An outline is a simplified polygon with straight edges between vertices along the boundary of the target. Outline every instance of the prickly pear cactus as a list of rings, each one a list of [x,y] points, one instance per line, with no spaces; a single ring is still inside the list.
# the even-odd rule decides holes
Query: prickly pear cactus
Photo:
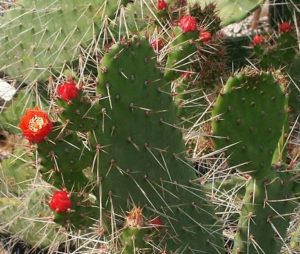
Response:
[[[6,159],[2,160],[0,164],[0,180],[1,178],[0,186],[1,196],[8,193],[10,194],[13,193],[17,195],[27,191],[30,187],[30,185],[36,174],[35,170],[32,164],[33,162],[32,157],[29,156],[30,152],[26,150],[24,144],[19,140],[14,140],[19,143],[11,145],[20,146],[16,150],[12,148],[12,150]]]
[[[237,254],[242,253],[257,253],[258,249],[262,251],[267,251],[275,254],[280,253],[280,250],[284,244],[286,233],[289,223],[290,216],[296,208],[298,206],[291,200],[295,199],[294,193],[292,191],[293,186],[292,181],[292,175],[284,172],[277,172],[273,169],[274,171],[264,178],[253,178],[247,184],[241,212],[236,235],[234,242],[234,246],[233,253]]]
[[[26,86],[27,90],[22,92],[0,116],[0,127],[15,134],[20,129],[29,141],[21,144],[0,165],[0,233],[10,233],[34,246],[49,247],[54,253],[61,243],[77,243],[75,252],[130,254],[137,253],[225,253],[223,238],[228,242],[228,232],[235,234],[233,251],[226,245],[229,253],[260,253],[277,254],[285,243],[286,230],[299,198],[298,173],[285,164],[286,133],[288,129],[287,98],[288,89],[286,79],[278,72],[268,70],[270,62],[275,67],[282,67],[282,63],[289,64],[297,47],[278,52],[279,57],[266,63],[264,72],[247,68],[229,80],[217,100],[213,112],[213,138],[217,151],[213,148],[211,126],[205,126],[210,120],[211,108],[220,84],[227,76],[222,35],[218,33],[220,26],[238,19],[260,5],[261,1],[210,1],[95,0],[91,1],[43,1],[21,0],[1,16],[0,61],[0,73],[17,81],[16,85]],[[294,30],[281,34],[278,45],[282,48],[295,40]],[[199,171],[202,156],[206,158],[212,157],[214,162],[205,166],[209,172],[205,174]],[[187,159],[185,145],[192,149],[193,160]],[[222,150],[229,159],[214,157]],[[264,48],[254,47],[256,53],[264,55]],[[215,214],[227,220],[220,221]]]
[[[202,190],[191,182],[195,177],[195,172],[188,164],[183,157],[184,146],[181,140],[181,134],[175,127],[176,112],[171,98],[164,90],[164,79],[155,66],[153,51],[145,41],[136,40],[125,45],[118,46],[111,50],[103,59],[100,68],[105,72],[100,72],[99,81],[99,92],[109,99],[103,101],[102,106],[106,113],[103,118],[104,126],[95,132],[101,145],[106,152],[100,153],[101,158],[98,170],[103,197],[110,198],[109,206],[113,205],[116,212],[120,208],[124,209],[132,202],[143,206],[146,214],[155,214],[159,215],[168,222],[168,227],[179,239],[178,244],[167,237],[167,249],[175,251],[185,248],[197,250],[201,249],[212,253],[216,251],[214,246],[208,243],[212,241],[219,247],[221,243],[217,240],[207,239],[208,247],[198,246],[196,239],[200,236],[205,240],[206,230],[210,232],[215,227],[210,206],[205,200]],[[186,227],[196,233],[195,237],[182,231]],[[206,215],[195,207],[207,210]],[[201,227],[200,223],[205,223],[209,228]],[[147,74],[143,70],[145,64],[147,68]],[[192,221],[198,221],[198,225],[193,225]],[[125,65],[131,62],[137,63],[134,65]],[[111,184],[119,182],[115,187]],[[194,195],[200,197],[194,200]],[[171,203],[175,208],[169,208]]]
[[[160,250],[166,249],[172,253],[189,250],[194,251],[204,251],[208,253],[217,253],[222,252],[222,241],[220,229],[214,217],[214,212],[212,207],[205,196],[204,190],[197,184],[195,171],[185,158],[184,145],[182,141],[182,135],[176,127],[176,109],[170,95],[170,88],[166,84],[163,75],[156,67],[156,58],[152,48],[146,40],[136,38],[131,40],[118,43],[102,58],[99,68],[98,87],[99,108],[96,127],[88,133],[88,143],[90,147],[85,155],[85,148],[73,131],[76,126],[80,129],[81,120],[74,119],[71,129],[63,117],[63,127],[58,127],[58,131],[53,130],[46,141],[38,145],[38,149],[44,169],[40,170],[44,179],[59,188],[66,188],[70,193],[73,204],[69,212],[56,214],[56,221],[63,225],[88,227],[88,223],[85,218],[100,219],[100,223],[108,234],[120,229],[118,219],[126,217],[125,211],[131,211],[133,207],[139,207],[143,209],[143,216],[148,219],[159,216],[164,222],[164,230],[154,242],[155,249]],[[97,200],[95,204],[100,215],[93,208],[93,204],[86,198],[93,193]],[[65,110],[73,106],[71,102],[63,105]],[[153,252],[153,247],[147,243],[145,238],[145,246]],[[94,177],[85,173],[88,167]],[[80,161],[76,162],[73,157],[80,157]],[[127,246],[128,254],[132,248]],[[203,240],[198,242],[199,237]]]
[[[284,92],[285,88],[276,82],[271,74],[250,69],[246,69],[235,77],[229,79],[217,101],[213,113],[214,120],[213,127],[215,135],[215,142],[218,148],[225,148],[230,156],[229,161],[231,165],[236,165],[240,171],[247,172],[252,175],[265,175],[269,173],[274,152],[276,148],[281,135],[286,113],[286,97]]]
[[[125,0],[120,1],[96,0],[85,2],[76,0],[66,1],[35,1],[21,0],[13,7],[5,12],[4,16],[1,21],[0,31],[1,35],[0,43],[1,47],[0,66],[1,71],[22,82],[24,81],[27,83],[45,81],[55,73],[59,74],[66,64],[70,64],[75,61],[83,48],[86,50],[96,43],[105,39],[103,35],[103,28],[117,15],[118,9],[121,5],[125,5],[131,1]],[[14,57],[10,57],[13,51]]]
[[[254,52],[256,57],[259,61],[259,66],[263,69],[267,69],[273,67],[277,69],[282,68],[289,67],[298,51],[298,43],[296,33],[294,30],[292,23],[288,23],[291,27],[289,31],[283,32],[280,31],[279,34],[273,35],[266,35],[263,37],[263,42],[258,44],[254,46]],[[271,44],[272,46],[268,45]]]
[[[251,175],[251,179],[247,182],[245,195],[242,204],[241,213],[234,242],[233,253],[256,253],[260,251],[270,253],[279,253],[285,237],[289,215],[293,213],[297,205],[291,201],[295,198],[294,187],[297,183],[292,180],[295,172],[286,172],[286,167],[278,168],[272,167],[273,155],[277,148],[278,142],[284,129],[287,111],[286,90],[287,83],[281,74],[262,72],[247,68],[235,77],[229,79],[217,100],[213,112],[213,125],[215,146],[219,149],[223,149],[228,156],[228,161],[231,167],[235,167],[241,172],[245,172]]]
[[[176,79],[182,74],[186,72],[190,67],[191,61],[197,53],[197,49],[195,41],[198,37],[198,33],[197,31],[182,33],[181,29],[177,28],[174,32],[174,40],[171,45],[170,52],[168,55],[168,59],[166,64],[165,77],[169,82]]]
[[[0,218],[0,234],[8,234],[12,235],[12,241],[17,241],[17,239],[21,239],[27,244],[38,247],[43,247],[47,248],[50,246],[54,249],[61,243],[67,239],[62,234],[58,234],[59,227],[53,223],[49,219],[52,215],[46,202],[46,195],[49,195],[49,186],[47,186],[37,178],[37,173],[34,164],[33,154],[27,146],[25,139],[16,138],[14,134],[14,139],[13,148],[9,150],[9,154],[0,163]]]
[[[14,238],[22,239],[27,244],[37,247],[49,248],[50,245],[53,250],[58,248],[59,245],[67,240],[67,236],[59,232],[59,227],[49,220],[52,216],[48,206],[45,200],[45,194],[49,195],[49,190],[43,186],[31,189],[27,188],[27,192],[18,197],[8,196],[4,197],[0,197],[0,204],[1,208],[0,213],[1,217],[0,226],[0,233],[4,234],[7,233],[13,234]]]

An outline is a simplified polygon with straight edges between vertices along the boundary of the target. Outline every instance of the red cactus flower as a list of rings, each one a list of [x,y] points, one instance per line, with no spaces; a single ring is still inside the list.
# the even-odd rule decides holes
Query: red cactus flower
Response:
[[[26,112],[24,116],[20,119],[19,128],[20,128],[22,132],[24,137],[28,139],[31,142],[39,143],[43,141],[44,141],[45,137],[52,131],[53,126],[47,114],[39,109],[39,107],[34,107],[36,108],[26,110]]]
[[[167,9],[168,5],[167,4],[164,0],[158,0],[157,3],[157,9],[160,11]]]
[[[205,30],[202,30],[199,35],[199,38],[202,42],[207,43],[211,40],[212,36],[211,33]]]
[[[160,217],[156,217],[152,219],[148,222],[148,225],[151,227],[159,228],[164,226],[164,225]]]
[[[292,30],[292,24],[291,26],[290,22],[282,22],[279,26],[280,32],[284,33],[288,32]]]
[[[158,52],[162,49],[164,45],[164,41],[161,39],[156,39],[152,41],[151,45],[156,52]]]
[[[69,81],[64,83],[58,86],[57,91],[57,93],[58,97],[65,101],[69,101],[77,97],[78,95],[79,90],[78,89],[76,86],[76,83],[72,80]]]
[[[54,211],[58,213],[62,213],[67,211],[67,210],[71,208],[71,201],[66,191],[55,191],[53,195],[49,204],[49,207]]]
[[[264,37],[260,35],[255,35],[252,40],[252,44],[255,46],[257,46],[263,43],[264,41]]]
[[[195,17],[189,15],[185,15],[187,16],[184,16],[180,19],[179,24],[179,25],[183,32],[187,32],[194,31],[197,29],[197,22]]]

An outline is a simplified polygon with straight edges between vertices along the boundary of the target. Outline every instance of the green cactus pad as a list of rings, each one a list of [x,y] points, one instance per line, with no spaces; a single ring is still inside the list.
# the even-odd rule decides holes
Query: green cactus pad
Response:
[[[95,105],[91,105],[87,98],[84,97],[81,92],[78,97],[69,102],[64,101],[59,99],[56,103],[63,108],[63,112],[60,114],[60,118],[68,125],[68,129],[76,131],[85,132],[89,131],[95,128],[98,109]]]
[[[198,32],[191,32],[183,33],[180,28],[176,28],[174,32],[174,40],[171,44],[165,69],[165,79],[168,81],[172,81],[178,78],[182,74],[186,71],[188,71],[191,63],[191,59],[195,56],[197,49],[194,39],[195,41],[198,37]]]
[[[9,233],[14,234],[14,237],[18,238],[35,247],[47,247],[51,246],[53,249],[58,248],[59,244],[66,240],[66,237],[58,233],[59,227],[49,220],[52,214],[48,206],[45,201],[45,196],[48,190],[43,186],[30,190],[30,192],[20,198],[10,197],[4,197],[0,198],[0,219],[1,217],[0,226],[0,233]]]
[[[123,246],[122,253],[127,254],[131,254],[136,252],[137,251],[143,251],[143,253],[147,253],[151,251],[150,246],[146,244],[144,239],[146,234],[147,230],[146,228],[130,227],[127,227],[122,231],[121,240]]]
[[[176,110],[168,91],[163,91],[164,81],[162,73],[156,68],[156,58],[152,48],[143,40],[135,39],[115,46],[103,58],[100,66],[98,91],[104,99],[100,101],[102,106],[102,117],[99,122],[99,126],[91,136],[91,143],[95,143],[95,149],[99,156],[99,163],[95,167],[100,190],[100,207],[106,210],[113,210],[114,214],[124,216],[124,211],[128,211],[134,206],[142,207],[146,217],[160,216],[166,223],[167,233],[161,237],[161,247],[171,251],[204,251],[208,253],[222,253],[222,246],[221,233],[214,218],[212,208],[206,199],[203,190],[192,181],[196,178],[194,170],[183,157],[185,153],[180,131],[175,128]]]
[[[76,0],[72,0],[66,1],[62,0],[54,1],[36,1],[22,0],[14,7],[7,11],[1,21],[0,31],[1,35],[0,44],[0,70],[15,78],[20,81],[30,82],[39,81],[45,81],[54,73],[60,73],[66,63],[77,59],[82,47],[89,47],[93,40],[98,40],[99,34],[106,22],[109,22],[109,18],[113,19],[116,14],[118,9],[121,4],[128,4],[128,0],[115,1],[101,0],[86,1]]]
[[[84,147],[82,142],[75,133],[66,133],[62,132],[62,127],[60,126],[54,128],[53,132],[48,136],[48,140],[38,145],[38,153],[41,158],[41,167],[40,171],[44,180],[50,183],[59,189],[64,187],[70,190],[80,191],[87,186],[89,181],[82,171],[88,167],[93,159],[92,154]]]
[[[287,113],[285,108],[286,98],[282,85],[273,78],[272,73],[260,72],[250,69],[246,69],[236,76],[229,79],[224,88],[224,90],[218,98],[212,113],[213,121],[212,126],[215,136],[214,141],[218,149],[222,149],[226,148],[226,152],[229,157],[229,162],[231,166],[241,165],[237,168],[244,172],[251,172],[251,174],[267,174],[270,170],[273,155],[282,132]]]
[[[269,39],[270,43],[273,43],[272,47],[268,46],[264,44],[254,47],[254,51],[255,55],[259,60],[260,68],[265,69],[272,67],[276,69],[283,68],[290,66],[294,59],[295,55],[298,51],[298,43],[296,35],[292,32],[287,32],[285,33],[281,33],[276,39],[272,41],[272,37]]]
[[[28,152],[23,148],[17,148],[10,157],[1,161],[0,166],[0,192],[2,197],[2,193],[13,193],[17,195],[27,191],[30,187],[31,181],[36,175],[36,171],[33,165],[33,158],[28,157]],[[20,142],[18,146],[22,146]]]
[[[290,174],[285,172],[276,172],[274,171],[264,178],[258,179],[252,179],[247,183],[246,192],[244,199],[236,236],[234,242],[234,247],[233,254],[251,254],[262,253],[275,254],[279,253],[284,241],[289,223],[289,218],[297,206],[292,191],[292,184],[290,184]]]
[[[88,168],[93,160],[92,154],[83,146],[83,142],[74,132],[64,132],[62,128],[57,122],[53,131],[49,136],[47,140],[38,145],[38,154],[41,159],[41,167],[39,171],[45,181],[60,189],[66,188],[71,194],[72,192],[71,199],[72,206],[70,211],[63,213],[56,213],[54,221],[59,224],[65,227],[75,229],[87,228],[95,223],[96,217],[98,219],[99,209],[91,200],[88,196],[94,186],[86,175],[84,170]]]

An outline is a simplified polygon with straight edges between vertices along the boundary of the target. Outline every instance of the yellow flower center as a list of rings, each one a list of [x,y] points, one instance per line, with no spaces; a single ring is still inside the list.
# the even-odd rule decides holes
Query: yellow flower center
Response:
[[[40,130],[44,125],[44,123],[45,123],[43,118],[41,117],[35,116],[31,118],[29,122],[29,129],[34,132],[36,132]]]

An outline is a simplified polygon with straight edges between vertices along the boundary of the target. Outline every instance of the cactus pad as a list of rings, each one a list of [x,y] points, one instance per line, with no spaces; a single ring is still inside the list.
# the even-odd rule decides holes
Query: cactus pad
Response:
[[[60,73],[65,64],[77,59],[79,53],[82,47],[86,48],[91,44],[93,40],[97,41],[101,29],[110,18],[114,18],[118,9],[120,4],[128,4],[128,0],[119,1],[95,0],[89,2],[77,0],[63,1],[34,1],[24,0],[19,2],[16,6],[8,10],[2,19],[0,30],[1,35],[0,44],[0,70],[21,81],[29,82],[38,81],[45,81],[54,73]]]
[[[175,36],[174,40],[171,45],[166,65],[165,76],[166,80],[171,81],[177,78],[182,74],[190,68],[191,60],[194,56],[195,59],[195,53],[197,52],[197,48],[195,42],[198,37],[198,31],[183,33],[180,28],[176,28],[174,32]]]
[[[212,125],[215,137],[215,143],[218,149],[228,148],[226,151],[229,156],[229,163],[233,166],[241,165],[238,170],[252,172],[252,174],[267,174],[270,169],[273,155],[282,132],[283,125],[286,118],[286,110],[285,106],[286,98],[283,87],[273,77],[271,73],[259,72],[255,70],[246,69],[237,76],[229,79],[224,88],[224,92],[217,99],[213,113],[214,120]]]
[[[45,195],[48,190],[43,186],[30,191],[32,192],[19,198],[11,197],[0,197],[0,208],[1,206],[0,215],[1,219],[0,224],[0,232],[5,233],[9,232],[15,234],[16,237],[35,247],[45,247],[50,246],[54,249],[59,247],[57,246],[67,239],[61,234],[57,232],[58,226],[53,223],[49,220],[51,213],[45,201]]]
[[[289,225],[289,217],[293,212],[297,205],[293,200],[294,196],[292,192],[291,175],[285,172],[276,172],[274,171],[265,178],[257,179],[252,179],[247,183],[245,196],[243,201],[243,205],[237,231],[233,253],[234,254],[253,254],[258,252],[256,251],[274,254],[279,253],[287,232],[286,231]]]
[[[184,158],[184,148],[180,131],[175,127],[176,111],[168,90],[163,90],[165,82],[162,74],[156,67],[155,55],[152,49],[145,40],[134,39],[113,47],[110,52],[105,55],[101,62],[100,69],[98,90],[101,95],[102,117],[99,125],[95,133],[91,135],[91,143],[95,143],[95,149],[99,154],[100,159],[97,168],[97,179],[101,193],[101,207],[107,210],[114,209],[114,214],[122,214],[135,206],[142,207],[146,218],[159,216],[166,222],[167,232],[161,239],[167,250],[172,251],[205,251],[209,253],[218,253],[222,243],[216,222],[213,217],[213,212],[205,197],[203,190],[192,181],[196,178],[194,170]],[[197,239],[202,239],[200,243]]]

